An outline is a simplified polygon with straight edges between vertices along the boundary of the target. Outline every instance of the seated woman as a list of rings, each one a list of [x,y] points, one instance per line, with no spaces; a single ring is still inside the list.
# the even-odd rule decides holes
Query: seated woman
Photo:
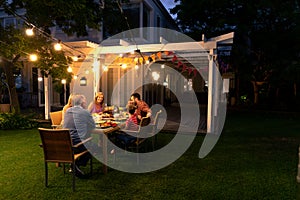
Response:
[[[61,126],[63,125],[64,121],[64,116],[68,108],[72,107],[73,103],[72,104],[73,99],[72,101],[73,95],[74,94],[70,94],[68,100],[67,104],[63,107],[62,113],[62,117]]]
[[[104,96],[102,92],[97,92],[93,101],[89,104],[88,109],[89,112],[92,113],[102,114],[103,113],[105,108],[104,107]]]

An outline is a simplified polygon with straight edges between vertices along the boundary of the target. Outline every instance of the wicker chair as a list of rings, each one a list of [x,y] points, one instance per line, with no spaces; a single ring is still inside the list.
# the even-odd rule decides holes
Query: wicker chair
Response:
[[[93,138],[89,138],[76,145],[73,146],[70,134],[69,129],[54,129],[38,128],[41,137],[44,154],[45,174],[45,186],[48,187],[48,162],[59,163],[63,163],[63,169],[65,174],[65,164],[68,163],[72,164],[73,176],[73,191],[75,191],[75,161],[79,158],[85,154],[89,153],[88,150],[82,152],[75,155],[73,148],[79,147],[79,146],[92,139]],[[92,175],[92,159],[90,159],[90,172]]]
[[[62,110],[58,111],[52,112],[50,112],[51,125],[53,129],[62,128],[61,126],[62,116]]]

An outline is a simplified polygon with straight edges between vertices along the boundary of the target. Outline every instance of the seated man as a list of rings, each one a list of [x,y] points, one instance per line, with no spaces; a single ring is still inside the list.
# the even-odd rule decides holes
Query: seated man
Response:
[[[86,99],[84,95],[75,95],[71,98],[73,98],[73,107],[70,107],[66,112],[64,116],[64,120],[63,127],[69,129],[72,140],[73,145],[75,145],[79,143],[83,140],[88,138],[92,135],[90,134],[93,129],[95,129],[95,123],[90,113],[86,108]],[[91,157],[91,155],[87,154],[83,155],[80,159],[76,160],[76,164],[75,169],[76,167],[75,175],[79,177],[83,177],[84,173],[79,169],[80,164],[81,165],[85,166]],[[73,151],[76,153],[79,153],[86,150],[85,145],[81,145]]]
[[[136,111],[138,121],[139,123],[142,118],[143,117],[151,117],[151,110],[148,105],[145,101],[141,100],[140,94],[138,93],[135,93],[131,94],[130,100],[128,104],[131,104],[136,105],[137,108]]]

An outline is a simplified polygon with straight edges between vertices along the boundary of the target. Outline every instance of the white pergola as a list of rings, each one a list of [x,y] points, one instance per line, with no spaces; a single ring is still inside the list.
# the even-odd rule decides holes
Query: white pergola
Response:
[[[208,89],[208,96],[207,119],[207,133],[217,133],[221,127],[219,127],[219,123],[225,119],[219,119],[218,115],[220,111],[226,111],[226,94],[224,94],[223,82],[220,74],[216,65],[216,58],[218,54],[217,49],[219,45],[229,44],[233,44],[234,32],[198,42],[191,42],[169,43],[165,41],[159,44],[146,44],[138,45],[139,50],[144,53],[150,52],[165,51],[169,51],[176,52],[176,54],[183,58],[195,67],[200,72],[203,79],[207,81]],[[120,40],[120,45],[116,46],[99,46],[95,54],[94,57],[100,57],[107,54],[115,54],[115,55],[132,52],[137,48],[136,45],[131,45],[125,41]],[[95,92],[100,89],[95,85],[94,90]],[[95,77],[100,77],[100,75],[96,73]],[[208,63],[208,71],[207,68],[207,61]],[[170,61],[171,57],[168,58]]]
[[[229,45],[233,43],[234,33],[232,32],[213,38],[205,39],[203,35],[203,40],[198,42],[167,42],[164,38],[160,37],[160,43],[156,44],[139,44],[138,48],[142,53],[162,51],[169,51],[176,52],[176,55],[186,59],[184,60],[193,66],[200,72],[203,79],[207,81],[208,89],[207,123],[207,133],[218,134],[223,127],[224,118],[217,117],[222,112],[226,113],[226,95],[224,91],[223,81],[216,65],[216,58],[218,54],[217,50],[219,46],[226,44]],[[93,94],[97,91],[99,91],[99,86],[97,82],[100,78],[101,69],[105,62],[102,58],[109,54],[113,54],[117,55],[131,52],[137,49],[137,45],[134,45],[124,40],[120,39],[118,41],[119,45],[111,45],[106,43],[101,45],[99,45],[85,41],[69,43],[69,44],[85,53],[86,58],[81,64],[85,64],[99,69],[95,70],[94,69]],[[171,57],[166,59],[172,59]],[[220,128],[218,124],[220,124]]]

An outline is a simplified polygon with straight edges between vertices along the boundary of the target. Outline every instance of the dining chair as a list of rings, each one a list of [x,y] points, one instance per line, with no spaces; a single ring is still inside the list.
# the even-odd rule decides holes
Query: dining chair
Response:
[[[150,133],[152,129],[152,126],[149,125],[151,120],[150,117],[143,117],[140,122],[139,124],[139,128],[137,131],[127,130],[122,130],[121,128],[121,133],[120,133],[116,135],[116,140],[118,144],[126,150],[130,148],[132,149],[133,148],[137,149],[137,153],[140,146],[146,139],[145,135]]]
[[[157,143],[157,134],[158,126],[159,118],[162,113],[162,110],[158,110],[156,113],[154,118],[153,119],[152,123],[149,125],[153,127],[152,128],[150,135],[151,133],[152,139],[152,149],[154,152],[156,141]]]
[[[125,151],[130,149],[131,150],[136,152],[137,156],[137,162],[139,165],[139,151],[142,145],[146,140],[152,132],[152,128],[153,128],[150,124],[151,118],[149,117],[143,117],[140,122],[139,125],[139,129],[136,131],[126,130],[122,130],[121,128],[121,132],[117,134],[116,135],[116,143],[120,146],[125,149]]]
[[[62,110],[59,111],[51,112],[50,111],[51,126],[54,129],[61,128],[62,114]]]
[[[42,142],[42,146],[44,154],[45,176],[45,186],[48,187],[48,162],[57,163],[63,163],[63,170],[65,174],[65,164],[71,164],[73,173],[72,178],[72,188],[75,192],[75,166],[76,168],[75,161],[90,151],[86,150],[80,153],[74,154],[74,148],[76,148],[91,140],[93,138],[89,138],[75,145],[72,145],[72,140],[70,134],[69,129],[56,129],[38,128],[40,136]],[[90,174],[92,174],[92,159],[90,159]]]

